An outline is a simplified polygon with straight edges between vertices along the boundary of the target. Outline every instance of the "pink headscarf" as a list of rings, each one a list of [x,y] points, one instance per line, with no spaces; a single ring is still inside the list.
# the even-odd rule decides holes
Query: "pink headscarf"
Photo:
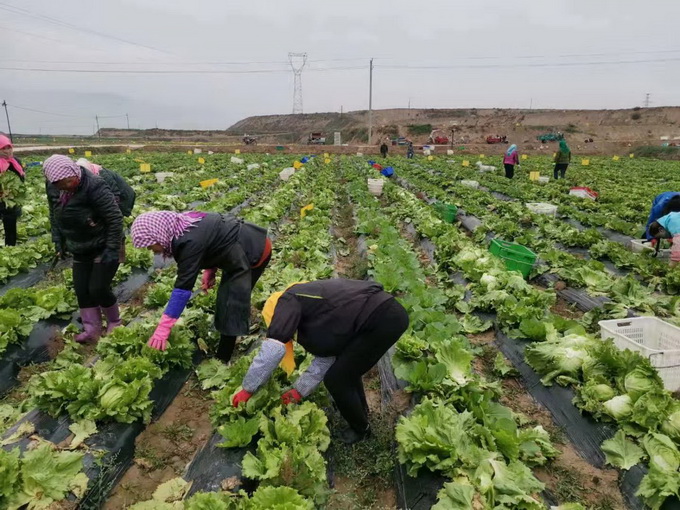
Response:
[[[76,161],[78,165],[85,168],[95,175],[99,175],[100,171],[102,168],[101,166],[91,162],[85,158],[81,158]]]
[[[44,162],[43,167],[44,174],[47,180],[52,183],[74,176],[80,179],[82,175],[82,170],[80,166],[66,156],[60,155],[52,155]]]
[[[0,175],[6,171],[11,167],[22,177],[24,177],[25,173],[20,163],[12,156],[0,153]],[[4,149],[8,147],[13,149],[13,145],[11,141],[8,137],[4,135],[0,135],[0,150]]]
[[[172,256],[172,241],[182,235],[202,219],[206,215],[203,213],[192,212],[186,213],[178,213],[170,211],[146,212],[137,217],[132,224],[131,231],[133,246],[137,248],[149,247],[154,244],[160,244],[163,248],[166,256]]]

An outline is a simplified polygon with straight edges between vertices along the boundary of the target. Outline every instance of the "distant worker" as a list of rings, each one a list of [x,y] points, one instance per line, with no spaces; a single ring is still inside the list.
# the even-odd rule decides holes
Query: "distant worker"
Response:
[[[406,155],[408,159],[413,159],[414,155],[414,150],[413,143],[409,141],[407,151],[407,155]]]
[[[5,246],[15,246],[17,243],[17,223],[21,213],[21,206],[20,202],[25,194],[25,172],[20,161],[14,157],[13,150],[13,145],[10,139],[6,136],[0,134],[0,178],[5,184],[4,190],[0,190],[0,217],[2,220],[5,238]],[[17,196],[9,196],[10,193],[15,194]],[[10,180],[14,182],[10,185]],[[15,191],[10,192],[10,188]]]
[[[563,139],[559,141],[559,146],[558,150],[555,155],[554,160],[555,165],[554,170],[554,179],[557,180],[561,177],[563,179],[565,178],[566,172],[571,160],[571,153],[570,149],[567,144],[566,140]]]
[[[670,256],[670,265],[675,266],[680,260],[680,212],[672,212],[663,216],[650,224],[648,230],[650,235],[657,240],[666,239],[670,239],[672,244]]]
[[[649,228],[652,223],[662,217],[672,212],[680,212],[680,192],[665,192],[656,196],[653,201],[646,227],[645,236],[647,240],[653,240],[654,236],[650,235]]]
[[[408,328],[409,318],[404,307],[377,282],[340,279],[332,279],[290,285],[285,291],[272,294],[265,304],[262,313],[268,328],[267,335],[242,382],[243,389],[232,398],[233,406],[245,403],[269,379],[278,365],[290,374],[294,368],[293,344],[294,340],[315,357],[309,366],[282,397],[283,404],[298,403],[310,394],[323,381],[341,414],[350,426],[339,433],[339,439],[348,445],[370,436],[367,401],[361,377],[371,369]]]
[[[177,263],[177,275],[171,296],[160,321],[148,343],[150,347],[160,350],[166,349],[171,330],[179,318],[190,298],[197,277],[203,268],[201,289],[206,292],[214,286],[217,270],[221,269],[222,275],[217,297],[214,324],[221,337],[217,348],[216,357],[226,363],[231,359],[237,337],[248,334],[252,290],[270,261],[272,244],[265,229],[229,214],[209,213],[195,211],[180,213],[169,211],[143,213],[135,219],[131,228],[133,245],[138,248],[150,248],[154,253],[174,258]]]
[[[380,152],[383,157],[386,158],[388,153],[389,148],[386,142],[383,142],[381,146],[380,147]]]
[[[49,188],[51,184],[60,192],[55,200],[48,199],[52,235],[57,257],[63,257],[67,251],[73,255],[73,283],[80,310],[83,331],[74,338],[78,342],[97,341],[102,333],[102,311],[107,319],[106,334],[121,324],[119,314],[117,299],[112,289],[112,282],[124,255],[123,232],[123,215],[112,191],[103,179],[82,168],[68,157],[54,154],[44,162],[43,169]]]
[[[519,165],[519,156],[517,146],[518,145],[512,144],[508,149],[505,154],[503,161],[504,166],[505,170],[505,175],[507,179],[512,179],[514,175],[514,169],[515,165]]]

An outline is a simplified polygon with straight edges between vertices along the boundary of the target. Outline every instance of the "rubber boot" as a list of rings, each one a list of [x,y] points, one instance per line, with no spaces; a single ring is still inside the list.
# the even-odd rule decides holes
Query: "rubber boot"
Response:
[[[106,335],[110,334],[112,330],[122,324],[120,317],[118,303],[114,303],[111,307],[101,307],[101,309],[107,322],[107,326],[104,332]]]
[[[337,435],[339,441],[347,445],[350,445],[361,441],[371,437],[372,433],[369,425],[363,432],[358,432],[350,426],[346,428],[339,431]]]
[[[102,324],[101,311],[99,307],[94,307],[92,308],[88,308],[80,309],[81,320],[83,325],[83,332],[75,336],[75,341],[81,343],[97,341],[101,335],[102,329]]]

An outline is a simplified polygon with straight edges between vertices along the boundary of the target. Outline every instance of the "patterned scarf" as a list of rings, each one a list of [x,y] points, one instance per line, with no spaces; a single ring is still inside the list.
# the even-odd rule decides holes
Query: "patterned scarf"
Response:
[[[81,167],[69,158],[62,155],[52,155],[43,163],[43,171],[46,178],[51,184],[67,178],[77,177],[79,182],[82,177],[82,171]],[[72,197],[75,192],[62,190],[59,199],[59,205],[65,206]]]
[[[517,151],[517,145],[512,143],[506,152],[506,156],[512,156],[513,153]]]
[[[20,163],[13,157],[13,145],[10,139],[6,136],[0,134],[0,175],[12,167],[22,178],[26,175]]]
[[[149,247],[154,244],[160,244],[164,250],[164,255],[168,256],[172,256],[172,241],[182,235],[191,228],[198,222],[206,216],[207,214],[195,211],[184,213],[178,213],[170,211],[159,211],[153,212],[143,213],[134,220],[131,229],[131,233],[133,245],[137,248]]]

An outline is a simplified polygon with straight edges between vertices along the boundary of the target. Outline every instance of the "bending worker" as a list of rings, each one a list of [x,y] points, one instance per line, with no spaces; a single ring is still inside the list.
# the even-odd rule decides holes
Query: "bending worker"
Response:
[[[215,316],[215,326],[221,336],[216,355],[218,359],[227,362],[231,359],[237,337],[248,333],[249,327],[251,292],[271,258],[271,242],[265,229],[237,218],[230,214],[194,212],[179,213],[167,211],[145,213],[136,218],[131,228],[133,246],[140,248],[145,247],[166,257],[173,257],[177,263],[177,275],[171,296],[160,322],[148,343],[150,347],[165,351],[170,333],[192,295],[192,290],[199,273],[203,268],[202,290],[206,292],[214,286],[217,270],[222,269],[221,283],[218,289]]]
[[[670,258],[670,265],[675,266],[680,260],[680,212],[670,212],[670,213],[649,224],[648,232],[654,239],[672,239],[672,244]]]
[[[123,216],[112,192],[104,180],[83,169],[66,156],[53,155],[44,162],[43,169],[47,181],[48,195],[51,184],[59,193],[54,200],[48,198],[52,235],[57,255],[62,258],[65,252],[73,253],[73,282],[84,330],[74,338],[77,342],[97,341],[102,333],[102,311],[107,319],[107,333],[120,324],[118,305],[111,284],[124,255],[123,234]]]
[[[21,205],[15,199],[20,197],[13,197],[5,195],[0,190],[0,217],[2,221],[5,234],[5,246],[15,246],[17,242],[17,225],[18,219],[21,214]],[[24,189],[25,172],[20,161],[14,157],[13,146],[12,142],[6,135],[0,135],[0,176],[6,172],[11,172],[6,177],[12,177],[17,180],[18,187]]]
[[[651,234],[649,229],[652,223],[671,212],[680,212],[680,192],[665,192],[656,196],[653,201],[645,232],[645,236],[648,241],[655,238]]]
[[[339,440],[349,444],[362,440],[370,434],[367,403],[361,376],[370,370],[407,329],[409,321],[406,311],[380,284],[369,281],[331,279],[312,282],[293,284],[284,291],[273,294],[265,303],[263,317],[268,327],[267,336],[244,378],[241,391],[235,395],[232,402],[234,406],[247,401],[270,377],[279,363],[290,375],[294,367],[292,340],[297,333],[297,342],[315,357],[307,370],[297,379],[292,388],[282,395],[283,404],[297,403],[307,396],[323,381],[341,414],[350,426],[339,433]]]

